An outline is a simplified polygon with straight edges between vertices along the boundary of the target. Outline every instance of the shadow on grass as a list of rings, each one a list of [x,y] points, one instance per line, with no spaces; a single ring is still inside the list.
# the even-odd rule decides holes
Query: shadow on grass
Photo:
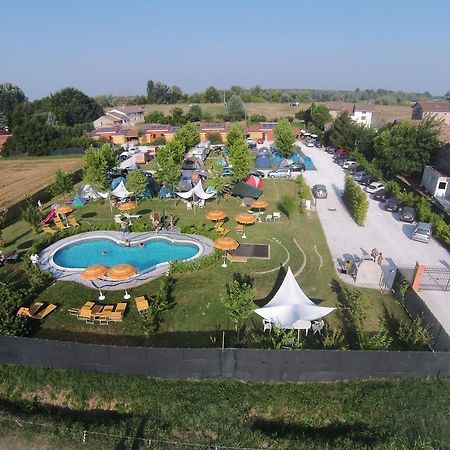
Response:
[[[34,241],[35,240],[27,240],[17,245],[17,248],[21,250],[30,248],[33,245]]]
[[[370,446],[383,440],[383,430],[375,427],[372,427],[366,423],[358,422],[351,424],[339,422],[334,422],[321,426],[314,426],[280,420],[269,420],[261,418],[257,418],[251,426],[252,431],[259,431],[275,439],[288,438],[294,438],[309,439],[318,443],[331,443],[336,440],[344,439],[353,441],[354,444],[358,443]]]
[[[143,210],[139,210],[135,213],[138,214],[142,215],[149,214],[151,213],[151,210],[149,209],[141,209]]]
[[[23,237],[30,233],[30,231],[28,228],[25,232],[19,235],[14,237],[14,239],[7,242],[7,244],[8,246],[13,245],[17,242]]]
[[[261,299],[257,300],[253,302],[260,307],[264,306],[276,293],[279,289],[286,275],[286,270],[282,265],[280,262],[280,268],[278,272],[277,277],[275,281],[272,289],[267,296]]]
[[[92,218],[97,216],[97,213],[95,212],[89,212],[82,214],[81,217],[84,218],[89,219],[87,218]]]

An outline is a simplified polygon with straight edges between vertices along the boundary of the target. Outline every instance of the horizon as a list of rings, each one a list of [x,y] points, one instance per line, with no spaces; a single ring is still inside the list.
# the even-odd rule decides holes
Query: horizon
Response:
[[[91,96],[104,95],[124,96],[146,95],[146,82],[150,79],[170,85],[177,85],[186,93],[203,91],[211,85],[222,91],[236,85],[248,88],[259,85],[266,89],[299,89],[348,91],[374,89],[421,93],[429,92],[434,96],[444,96],[450,87],[447,79],[450,63],[443,55],[449,54],[450,40],[446,20],[450,13],[450,4],[442,0],[433,0],[426,5],[427,21],[423,21],[424,5],[418,0],[409,1],[406,10],[401,3],[380,0],[376,6],[359,7],[357,0],[350,0],[344,4],[321,0],[311,5],[288,0],[277,6],[264,1],[249,0],[243,4],[232,0],[224,7],[200,0],[194,4],[173,0],[170,10],[165,5],[137,0],[130,8],[114,0],[105,5],[84,0],[71,4],[48,0],[38,3],[23,0],[2,6],[5,21],[0,36],[9,45],[4,51],[4,63],[0,76],[0,82],[9,82],[20,87],[31,101],[69,86],[77,88]],[[288,88],[267,86],[299,86]]]

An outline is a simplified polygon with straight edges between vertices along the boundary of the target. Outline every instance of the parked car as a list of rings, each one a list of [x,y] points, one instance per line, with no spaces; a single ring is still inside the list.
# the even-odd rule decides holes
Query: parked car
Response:
[[[410,207],[404,207],[401,211],[399,215],[399,220],[403,222],[407,222],[410,223],[414,222],[416,215],[416,211],[414,208]]]
[[[268,177],[271,178],[287,178],[291,177],[291,170],[287,167],[283,167],[285,168],[279,168],[268,172]]]
[[[386,200],[384,204],[384,208],[386,211],[390,211],[394,212],[399,211],[403,208],[403,204],[402,203],[398,198],[394,197],[390,197],[390,198]]]
[[[373,199],[377,201],[385,201],[391,197],[392,197],[392,193],[388,190],[383,188],[379,190],[373,194]]]
[[[223,167],[223,172],[218,176],[220,177],[229,177],[233,175],[233,170],[230,168],[225,167],[224,169]]]
[[[337,148],[331,146],[327,146],[326,148],[325,146],[325,151],[330,154],[333,154],[334,155],[337,150]]]
[[[253,175],[259,177],[259,178],[263,178],[265,177],[265,173],[256,169],[252,169],[249,171],[249,175]]]
[[[308,141],[304,144],[308,147],[314,147],[314,143],[312,141]]]
[[[248,141],[248,148],[251,149],[255,148],[257,147],[257,143],[253,141],[249,142],[251,141]]]
[[[432,226],[430,223],[418,222],[416,226],[412,235],[412,239],[421,242],[428,243],[430,240],[432,236]]]
[[[316,142],[315,145],[316,148],[322,148],[322,144],[320,142]]]
[[[342,149],[337,149],[339,150],[336,150],[334,154],[336,155],[334,156],[349,156],[349,154],[346,150]]]
[[[327,191],[326,186],[319,184],[312,186],[312,193],[314,197],[318,199],[327,198]]]
[[[363,167],[357,164],[354,164],[352,165],[346,169],[348,173],[352,174],[355,173],[360,172],[363,168]]]
[[[303,172],[307,169],[306,168],[305,164],[301,163],[293,163],[288,166],[287,167],[293,172]]]
[[[367,175],[369,175],[363,170],[353,173],[353,178],[356,182],[360,182],[363,177]]]
[[[357,165],[357,162],[352,160],[348,160],[344,162],[342,166],[344,168],[342,169],[347,169],[349,167],[354,164]]]
[[[374,177],[373,176],[369,174],[366,174],[362,176],[359,182],[362,185],[367,186],[371,184],[372,182],[376,181]]]
[[[338,158],[337,158],[335,162],[340,166],[342,167],[345,163],[347,160],[348,162],[348,157],[340,157]]]
[[[380,182],[374,181],[365,188],[366,192],[370,194],[373,194],[378,191],[382,189],[384,189],[385,186]]]

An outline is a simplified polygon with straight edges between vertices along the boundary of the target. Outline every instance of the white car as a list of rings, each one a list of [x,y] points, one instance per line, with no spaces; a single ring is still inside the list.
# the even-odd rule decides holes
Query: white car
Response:
[[[342,166],[343,169],[348,169],[351,165],[356,164],[356,161],[350,160],[346,161],[345,161]]]
[[[380,190],[385,188],[385,186],[380,182],[373,182],[365,188],[366,192],[370,194],[373,194]]]
[[[288,168],[279,168],[268,172],[268,177],[271,178],[287,178],[291,177],[291,170]]]

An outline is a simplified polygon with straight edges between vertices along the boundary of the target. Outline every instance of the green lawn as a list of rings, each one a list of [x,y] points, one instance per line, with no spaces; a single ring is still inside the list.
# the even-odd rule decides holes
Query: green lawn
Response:
[[[220,295],[225,292],[225,285],[237,272],[253,277],[257,304],[265,304],[280,281],[280,276],[285,272],[278,270],[289,254],[289,265],[295,274],[304,263],[304,257],[294,242],[294,237],[306,255],[305,269],[297,278],[302,288],[309,297],[323,306],[339,306],[338,295],[342,283],[338,279],[319,220],[315,213],[301,214],[297,211],[290,222],[284,215],[280,222],[268,223],[264,222],[247,227],[248,243],[270,243],[270,260],[252,259],[246,264],[230,263],[227,269],[221,269],[220,264],[203,270],[184,274],[176,274],[172,307],[165,315],[160,331],[152,338],[144,338],[139,325],[141,321],[132,304],[129,309],[124,322],[107,326],[91,325],[78,321],[67,313],[67,309],[81,306],[86,300],[96,300],[97,292],[72,282],[56,282],[40,295],[39,300],[59,304],[58,310],[48,317],[34,333],[37,337],[108,343],[168,346],[217,346],[218,329],[233,330],[233,325],[228,319],[220,301]],[[146,200],[139,203],[137,212],[143,215],[142,221],[149,223],[149,211],[165,211],[178,217],[178,224],[210,223],[204,217],[207,210],[220,208],[225,211],[230,219],[225,225],[232,230],[230,235],[241,241],[240,235],[235,232],[235,215],[248,209],[241,205],[241,199],[232,198],[225,200],[215,201],[202,210],[187,211],[183,203],[173,200]],[[389,295],[383,295],[375,290],[363,290],[367,316],[366,327],[370,330],[376,330],[380,318],[389,318],[388,325],[395,327],[401,320],[409,320],[401,306]],[[115,211],[111,213],[109,203],[90,202],[73,213],[78,220],[98,225],[111,223]],[[264,184],[264,199],[270,203],[267,212],[277,211],[277,203],[284,194],[295,195],[297,186],[293,181],[265,179]],[[6,229],[3,234],[9,246],[6,250],[27,248],[35,239],[24,222],[19,221]],[[19,264],[0,267],[0,276],[8,281],[25,282]],[[329,327],[343,327],[344,310],[340,309],[326,317]],[[157,280],[132,290],[132,296],[145,294],[152,295],[159,284]],[[113,304],[122,299],[123,292],[107,292],[107,303]],[[261,319],[255,315],[249,319],[247,327],[261,329]],[[310,337],[312,347],[321,346],[319,341]],[[231,331],[226,345],[233,344]],[[322,256],[323,266],[319,269],[320,261],[317,252]],[[273,236],[280,241],[283,247],[273,241]],[[268,273],[258,273],[275,269]]]
[[[119,375],[0,365],[0,430],[2,434],[2,448],[100,449],[164,449],[219,448],[322,449],[370,449],[429,450],[448,449],[450,440],[450,379],[425,379],[361,381],[326,383],[249,383],[227,380],[191,381],[158,380],[140,376]],[[146,445],[141,439],[152,439],[152,445]]]

